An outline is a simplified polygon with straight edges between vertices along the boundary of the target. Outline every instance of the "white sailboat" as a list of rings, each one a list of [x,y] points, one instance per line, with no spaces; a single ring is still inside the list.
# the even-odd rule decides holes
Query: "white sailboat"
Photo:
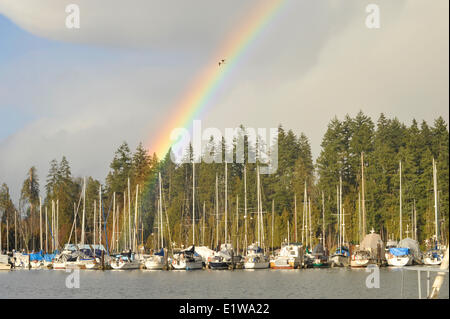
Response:
[[[164,229],[163,224],[162,201],[162,190],[161,173],[159,173],[159,188],[158,215],[159,223],[158,228],[159,226],[158,233],[158,242],[161,248],[160,252],[154,254],[145,260],[144,264],[146,269],[153,270],[163,270],[165,261],[164,258]]]
[[[438,207],[437,184],[437,172],[436,163],[433,157],[433,179],[434,197],[435,219],[435,234],[433,238],[435,242],[432,248],[425,253],[423,259],[424,264],[429,265],[441,265],[444,255],[444,249],[440,249],[443,247],[439,247],[439,237]]]
[[[344,219],[344,214],[342,206],[342,177],[340,176],[339,188],[337,188],[337,197],[338,219],[338,223],[339,229],[338,236],[338,245],[336,250],[334,254],[330,258],[330,262],[332,267],[336,266],[341,267],[348,266],[349,262],[349,253],[348,248],[344,246],[345,241],[344,226],[345,226]]]
[[[194,160],[192,164],[193,174],[193,191],[192,214],[193,214],[192,219],[192,229],[193,235],[192,242],[193,242],[192,246],[187,249],[177,253],[175,253],[171,261],[171,265],[174,270],[195,270],[203,268],[203,261],[201,256],[195,252],[195,164]]]
[[[412,257],[408,248],[404,247],[398,247],[400,246],[394,248],[390,248],[388,252],[385,255],[388,265],[398,267],[402,267],[406,265],[412,265]],[[400,160],[399,165],[399,176],[400,180],[399,197],[400,201],[399,205],[400,209],[399,225],[400,229],[400,243],[402,240],[402,234],[403,236],[402,227],[402,164]]]
[[[244,269],[264,269],[269,268],[270,262],[268,257],[264,253],[260,246],[263,242],[263,231],[262,212],[261,197],[260,182],[259,167],[257,167],[257,196],[258,200],[257,223],[257,242],[251,245],[247,249],[247,255],[244,261]]]

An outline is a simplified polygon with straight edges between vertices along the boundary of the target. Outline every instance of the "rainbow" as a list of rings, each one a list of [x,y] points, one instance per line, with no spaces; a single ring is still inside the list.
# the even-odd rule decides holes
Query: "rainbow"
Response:
[[[168,153],[174,142],[170,140],[170,135],[173,129],[180,127],[190,128],[194,119],[198,118],[208,105],[220,86],[235,67],[240,59],[257,37],[273,18],[280,9],[286,0],[267,0],[257,7],[247,19],[243,26],[239,27],[218,51],[218,55],[214,55],[214,59],[205,69],[176,106],[173,113],[168,116],[169,121],[159,130],[159,134],[156,139],[152,139],[147,145],[147,149],[154,151],[161,160]],[[219,67],[217,61],[222,58],[225,58],[227,62]]]

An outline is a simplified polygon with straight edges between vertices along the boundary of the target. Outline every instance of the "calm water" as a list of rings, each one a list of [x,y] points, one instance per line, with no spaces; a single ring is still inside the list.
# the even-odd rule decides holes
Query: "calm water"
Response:
[[[66,289],[66,279],[70,274],[62,270],[28,270],[0,271],[0,298],[153,298],[192,298],[196,299],[217,298],[249,299],[266,298],[388,298],[401,298],[401,269],[385,268],[380,269],[380,288],[366,289],[366,279],[369,274],[365,269],[347,269],[336,268],[332,269],[272,270],[251,270],[217,271],[206,270],[190,271],[149,271],[143,270],[121,271],[98,271],[80,270],[80,289]],[[417,271],[405,271],[404,298],[418,298]],[[440,298],[449,298],[448,273],[441,291]],[[422,295],[426,296],[426,273],[422,273]],[[431,287],[435,275],[431,273]]]

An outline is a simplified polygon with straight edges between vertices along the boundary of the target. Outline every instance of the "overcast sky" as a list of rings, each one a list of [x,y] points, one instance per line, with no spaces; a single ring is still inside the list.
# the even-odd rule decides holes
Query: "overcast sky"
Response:
[[[263,0],[189,0],[134,0],[130,1],[108,0],[0,0],[0,183],[8,183],[15,203],[27,171],[33,164],[37,168],[41,185],[45,184],[50,160],[67,156],[74,176],[90,175],[104,182],[114,152],[123,141],[128,141],[133,150],[140,141],[148,144],[199,73],[213,61],[226,57],[214,56],[225,40],[242,25]],[[321,141],[329,120],[335,116],[341,119],[348,113],[353,116],[361,109],[375,121],[382,112],[409,124],[413,118],[430,122],[441,115],[448,122],[449,87],[448,0],[363,1],[359,0],[285,0],[280,10],[241,57],[238,66],[222,85],[202,116],[203,127],[234,127],[240,124],[250,127],[275,127],[281,124],[297,133],[304,132],[310,139],[315,158],[319,154]],[[71,2],[80,6],[80,29],[66,29],[65,24],[65,6]],[[367,14],[365,8],[370,2],[380,6],[381,29],[368,29],[365,24]]]

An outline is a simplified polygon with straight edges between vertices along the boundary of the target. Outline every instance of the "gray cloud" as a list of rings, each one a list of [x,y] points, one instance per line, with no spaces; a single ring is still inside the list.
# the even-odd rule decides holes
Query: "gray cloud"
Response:
[[[259,1],[207,1],[120,1],[0,0],[0,12],[26,30],[39,36],[84,45],[59,51],[50,48],[27,53],[10,62],[0,73],[0,105],[13,105],[35,115],[37,119],[0,143],[0,180],[7,182],[16,198],[27,169],[33,165],[37,166],[43,186],[49,160],[66,155],[71,162],[74,176],[89,175],[104,180],[114,151],[123,140],[128,140],[133,148],[138,142],[153,138],[197,74],[214,58],[213,53]],[[283,10],[248,47],[230,76],[221,86],[204,114],[203,127],[233,127],[241,124],[254,127],[275,127],[280,123],[298,133],[302,131],[310,137],[315,157],[319,153],[321,140],[329,120],[335,115],[341,118],[347,113],[354,115],[360,108],[375,120],[381,112],[409,123],[413,118],[431,121],[441,114],[448,122],[448,1],[435,0],[377,1],[381,10],[381,29],[369,30],[364,25],[366,3],[359,1],[301,1],[287,0]],[[79,2],[82,12],[80,33],[72,32],[64,28],[64,4]]]

